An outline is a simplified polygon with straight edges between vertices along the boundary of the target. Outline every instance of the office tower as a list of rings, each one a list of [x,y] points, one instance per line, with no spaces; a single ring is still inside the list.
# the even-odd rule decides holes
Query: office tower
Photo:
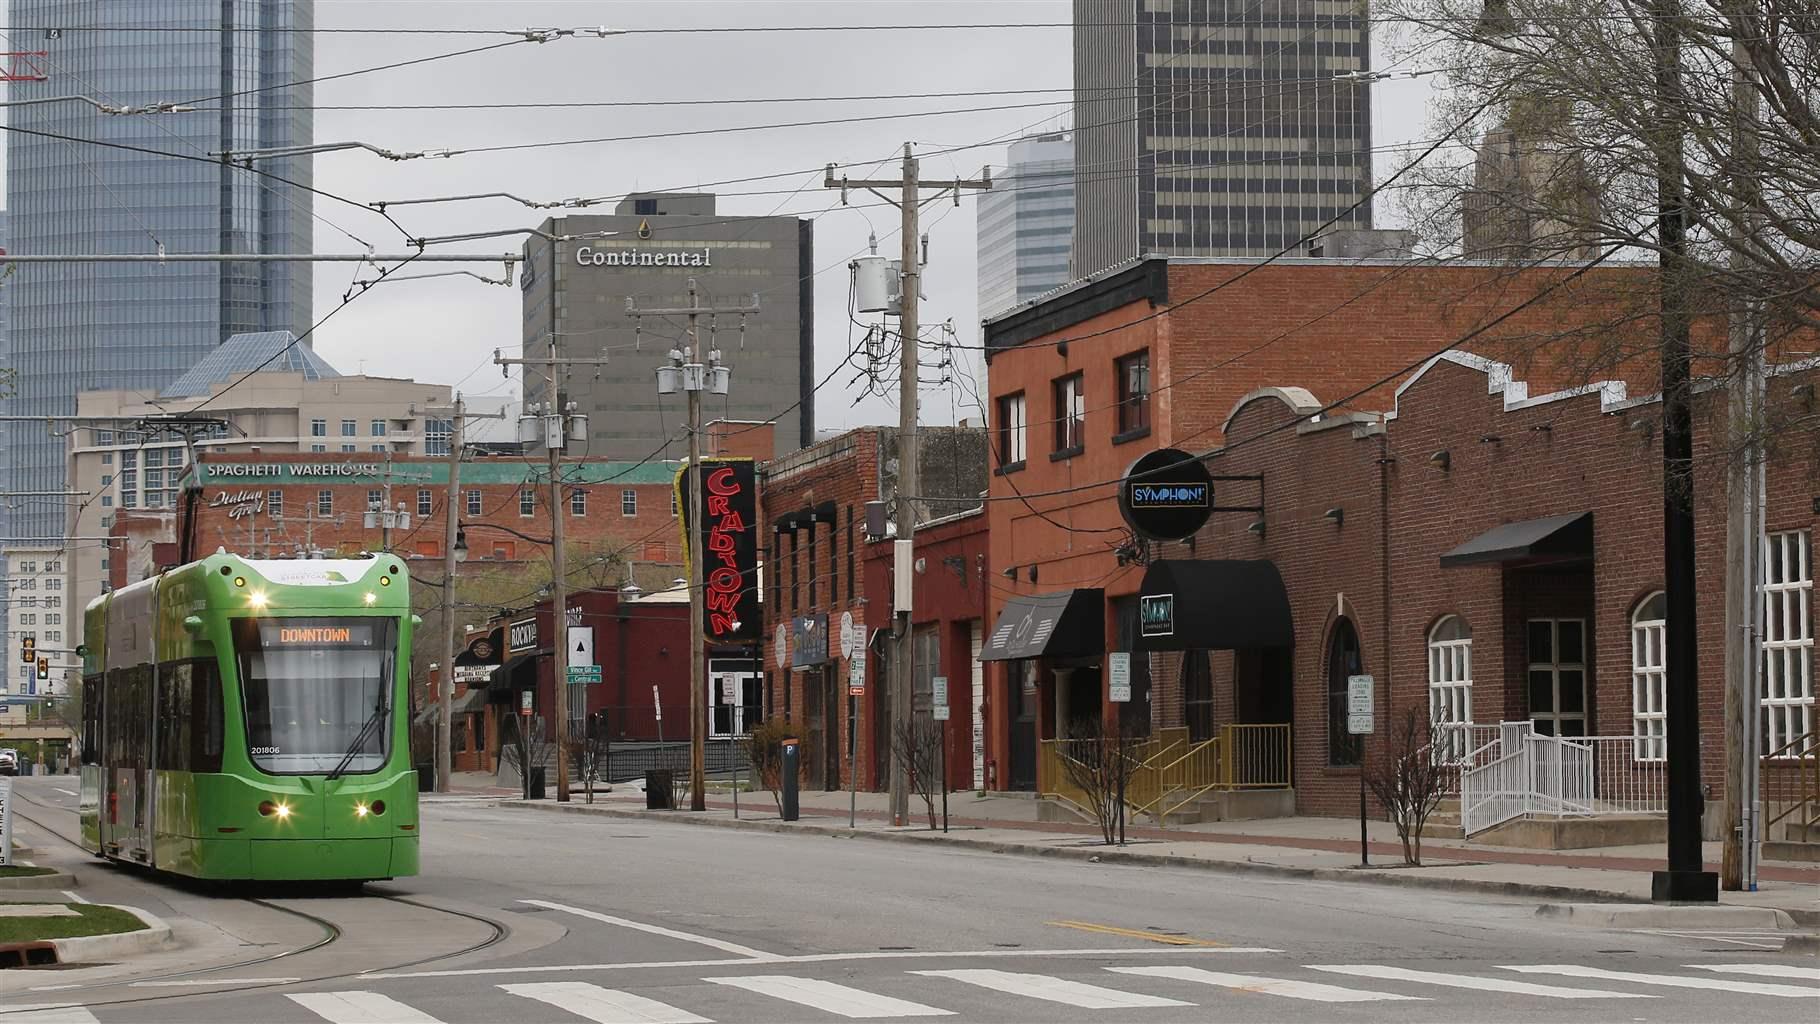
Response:
[[[1309,237],[1332,218],[1340,228],[1370,228],[1371,136],[1369,84],[1339,76],[1370,70],[1366,0],[1074,0],[1076,207],[1073,275],[1083,277],[1143,254],[1268,257],[1286,250],[1297,256]]]
[[[43,50],[43,81],[13,82],[8,98],[14,102],[82,95],[110,105],[188,104],[193,112],[107,116],[85,101],[65,101],[10,107],[6,142],[10,251],[16,254],[276,253],[312,250],[311,168],[308,157],[262,160],[256,166],[294,186],[207,157],[216,152],[278,149],[311,143],[311,87],[288,85],[313,75],[313,0],[140,0],[102,4],[86,0],[10,0],[9,25],[13,49]],[[307,331],[311,320],[311,267],[303,263],[19,263],[4,284],[11,307],[11,361],[18,371],[16,395],[2,404],[8,413],[69,416],[80,390],[142,388],[151,397],[232,334],[270,330]],[[0,486],[7,493],[64,490],[66,464],[63,438],[49,431],[14,429]],[[20,498],[12,515],[11,534],[31,538],[63,536],[67,521],[65,498]],[[153,155],[143,149],[201,158]]]
[[[1070,257],[1075,215],[1073,143],[1064,133],[1029,136],[1010,145],[1006,168],[993,176],[993,189],[981,194],[977,211],[977,243],[978,313],[982,319],[1027,301],[1070,281]]]

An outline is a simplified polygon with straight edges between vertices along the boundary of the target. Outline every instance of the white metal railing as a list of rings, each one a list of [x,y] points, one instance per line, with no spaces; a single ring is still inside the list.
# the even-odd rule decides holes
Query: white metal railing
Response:
[[[1491,759],[1486,756],[1495,746],[1500,734],[1501,725],[1466,722],[1440,722],[1434,726],[1432,743],[1438,763],[1459,767],[1465,767]]]
[[[1523,815],[1586,816],[1663,813],[1666,808],[1666,777],[1660,762],[1638,762],[1633,759],[1636,736],[1562,737],[1536,735],[1528,722],[1500,723],[1497,737],[1461,766],[1459,783],[1461,824],[1467,836]]]

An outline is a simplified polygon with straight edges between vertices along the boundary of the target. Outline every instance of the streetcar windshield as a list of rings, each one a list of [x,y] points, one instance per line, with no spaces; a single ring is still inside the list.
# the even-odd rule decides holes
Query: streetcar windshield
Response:
[[[386,762],[390,747],[396,620],[379,617],[274,618],[235,621],[235,642],[251,760],[261,770],[274,774],[360,773],[376,771]]]

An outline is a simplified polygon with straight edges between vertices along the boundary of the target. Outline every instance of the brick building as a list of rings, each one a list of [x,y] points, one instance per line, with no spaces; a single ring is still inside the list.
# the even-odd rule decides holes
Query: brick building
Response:
[[[258,558],[312,551],[345,552],[390,548],[408,559],[443,559],[447,459],[303,453],[199,455],[200,490],[190,526],[196,551],[222,546]],[[673,500],[674,463],[566,460],[563,469],[572,484],[565,493],[565,539],[578,551],[618,552],[625,561],[680,565],[680,541]],[[542,459],[491,458],[464,463],[461,475],[460,516],[470,562],[518,562],[543,558],[549,532],[547,468]],[[365,514],[380,506],[403,511],[409,523],[388,531]]]
[[[872,580],[881,567],[869,554],[874,538],[866,536],[867,503],[885,502],[888,521],[896,499],[896,429],[864,426],[759,466],[768,634],[763,659],[767,713],[803,723],[806,786],[837,790],[850,782],[848,738],[857,714],[861,784],[875,788],[886,770],[890,678],[884,670],[886,645],[877,632],[890,624],[889,588],[881,605]],[[923,500],[918,513],[934,519],[979,506],[984,484],[984,432],[975,427],[935,428],[920,431]],[[848,695],[848,666],[839,641],[843,616],[849,616],[868,644],[865,695],[854,701]]]
[[[1345,676],[1365,672],[1378,678],[1381,714],[1430,705],[1456,722],[1525,719],[1562,734],[1643,735],[1639,750],[1655,751],[1662,718],[1631,699],[1660,690],[1660,670],[1631,660],[1662,636],[1651,599],[1661,586],[1661,474],[1656,402],[1626,397],[1655,390],[1652,350],[1585,328],[1638,284],[1634,267],[1588,273],[1576,290],[1542,291],[1564,268],[1513,274],[1486,267],[1149,260],[986,323],[996,459],[988,505],[991,532],[986,743],[1006,788],[1033,787],[1037,742],[1060,735],[1082,713],[1113,714],[1104,697],[1106,651],[1135,651],[1127,723],[1205,736],[1225,723],[1292,722],[1296,797],[1302,810],[1340,813],[1357,806],[1357,756],[1342,733]],[[1264,511],[1218,513],[1191,541],[1160,545],[1134,541],[1116,508],[1116,483],[1140,454],[1161,446],[1209,452],[1217,505]],[[1811,589],[1812,531],[1812,431],[1792,433],[1770,475],[1769,528],[1789,592]],[[1701,656],[1707,778],[1717,780],[1723,508],[1709,503],[1697,511],[1702,556]],[[1221,606],[1282,641],[1248,642],[1213,623],[1177,624],[1174,643],[1140,642],[1139,599],[1164,590],[1253,595]],[[1798,652],[1776,681],[1781,720],[1770,739],[1812,729],[1812,612],[1783,623],[1779,650]],[[1633,352],[1604,366],[1614,380],[1584,387],[1593,352]],[[1475,355],[1423,360],[1473,332]],[[1037,624],[1041,643],[1019,643],[1018,625]],[[1495,530],[1534,534],[1533,551]],[[1709,433],[1715,404],[1702,398],[1702,430]]]

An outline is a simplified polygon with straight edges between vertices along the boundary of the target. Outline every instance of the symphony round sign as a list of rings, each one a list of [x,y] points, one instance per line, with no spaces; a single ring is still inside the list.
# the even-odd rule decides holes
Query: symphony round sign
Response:
[[[1179,540],[1193,535],[1209,518],[1213,506],[1212,481],[1206,466],[1199,458],[1181,450],[1165,448],[1146,453],[1132,464],[1120,486],[1119,506],[1126,523],[1140,536],[1154,540]]]

